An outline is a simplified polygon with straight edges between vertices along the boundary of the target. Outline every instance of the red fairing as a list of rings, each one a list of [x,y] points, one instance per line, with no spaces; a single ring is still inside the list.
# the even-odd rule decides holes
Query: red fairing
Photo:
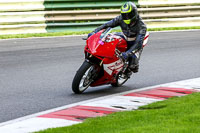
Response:
[[[117,41],[118,40],[117,45],[116,47],[120,52],[125,52],[127,48],[127,43],[126,40],[118,36],[115,36]],[[118,38],[118,39],[117,39]]]
[[[112,75],[117,73],[122,69],[123,65],[123,62],[120,61],[119,58],[115,57],[113,58],[104,58],[103,60],[104,76],[95,82],[91,84],[92,87],[100,85],[107,84],[114,82],[115,82],[115,77]],[[115,64],[118,63],[118,65]]]
[[[116,48],[121,52],[125,52],[127,48],[127,44],[126,40],[119,36],[113,34],[109,34],[104,41],[101,41],[100,37],[103,31],[103,30],[95,34],[88,38],[86,48],[85,46],[85,51],[98,58],[103,61],[103,64],[104,76],[100,78],[89,86],[93,86],[92,87],[100,85],[112,83],[116,82],[116,80],[114,76],[112,75],[116,75],[123,67],[124,63],[117,57],[115,52]]]
[[[117,47],[121,52],[126,50],[127,46],[126,41],[120,37],[118,36],[112,35],[112,41],[108,42],[102,42],[100,38],[101,34],[104,31],[101,31],[92,36],[87,40],[87,48],[89,48],[90,53],[95,56],[107,57],[108,58],[113,58],[115,54],[115,48]]]

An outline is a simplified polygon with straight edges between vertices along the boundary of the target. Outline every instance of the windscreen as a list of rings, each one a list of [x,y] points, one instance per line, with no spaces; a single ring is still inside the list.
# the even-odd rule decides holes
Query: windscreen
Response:
[[[99,42],[102,46],[106,40],[107,37],[112,30],[112,28],[108,28],[103,32],[102,33],[100,37],[100,38]]]

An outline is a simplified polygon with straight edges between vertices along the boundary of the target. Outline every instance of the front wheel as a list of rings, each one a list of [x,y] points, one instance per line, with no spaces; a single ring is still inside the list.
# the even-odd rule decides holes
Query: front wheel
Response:
[[[94,65],[91,64],[86,61],[84,61],[84,62],[79,69],[76,74],[73,80],[72,85],[72,89],[74,93],[79,94],[83,93],[90,85],[93,81],[93,77]]]
[[[111,84],[113,87],[119,87],[123,85],[129,78],[127,76],[120,72],[117,76],[116,78],[116,82]]]

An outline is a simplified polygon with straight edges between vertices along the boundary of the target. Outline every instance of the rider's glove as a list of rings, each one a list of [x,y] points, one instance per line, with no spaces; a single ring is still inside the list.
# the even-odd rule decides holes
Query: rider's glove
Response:
[[[88,38],[96,33],[92,32],[88,34]]]
[[[129,56],[128,53],[129,52],[123,52],[122,51],[121,56],[123,60],[127,60]]]
[[[125,60],[126,60],[130,57],[135,53],[135,51],[131,51],[129,50],[125,52],[123,52],[121,53],[121,57]]]

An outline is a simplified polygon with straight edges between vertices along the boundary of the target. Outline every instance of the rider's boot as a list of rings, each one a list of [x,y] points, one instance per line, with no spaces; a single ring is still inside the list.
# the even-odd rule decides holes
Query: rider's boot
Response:
[[[131,65],[130,68],[133,73],[137,73],[139,70],[139,64],[133,64],[135,65]]]
[[[129,68],[133,73],[137,73],[139,69],[139,59],[134,57],[132,57],[129,61]]]

